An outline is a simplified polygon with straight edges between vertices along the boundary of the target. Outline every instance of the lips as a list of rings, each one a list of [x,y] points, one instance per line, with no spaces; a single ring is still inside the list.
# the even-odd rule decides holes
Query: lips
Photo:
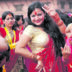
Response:
[[[35,22],[38,23],[41,21],[39,20],[37,21]]]
[[[71,37],[68,39],[72,41],[72,37]]]
[[[13,22],[8,23],[12,25],[13,25]]]

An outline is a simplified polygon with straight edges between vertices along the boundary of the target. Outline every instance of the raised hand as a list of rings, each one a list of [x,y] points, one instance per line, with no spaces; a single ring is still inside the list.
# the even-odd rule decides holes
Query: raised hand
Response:
[[[71,48],[66,44],[64,48],[61,48],[61,49],[63,56],[63,60],[65,61],[69,61],[69,58],[71,54]]]
[[[46,3],[43,7],[42,6],[43,10],[51,16],[55,15],[56,14],[55,7],[54,9],[53,5],[46,5]]]
[[[37,56],[38,63],[37,64],[36,68],[35,69],[39,72],[43,72],[41,71],[46,72],[44,66],[42,59],[42,57],[41,56]]]

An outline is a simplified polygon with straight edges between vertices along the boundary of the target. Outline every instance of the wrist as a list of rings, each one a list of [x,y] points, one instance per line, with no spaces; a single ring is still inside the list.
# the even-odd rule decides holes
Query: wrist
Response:
[[[42,56],[36,55],[37,54],[32,54],[31,57],[33,59],[39,61],[37,60],[42,60]]]

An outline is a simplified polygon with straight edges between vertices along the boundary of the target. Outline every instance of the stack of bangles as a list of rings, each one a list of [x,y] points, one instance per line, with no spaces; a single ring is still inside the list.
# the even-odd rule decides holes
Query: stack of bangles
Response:
[[[59,13],[55,13],[55,15],[51,16],[58,25],[62,25],[63,23],[63,22],[60,18],[58,14]]]

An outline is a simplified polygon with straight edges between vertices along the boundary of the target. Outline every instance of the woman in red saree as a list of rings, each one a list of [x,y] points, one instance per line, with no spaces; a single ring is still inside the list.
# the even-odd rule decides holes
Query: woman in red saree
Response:
[[[2,16],[3,21],[5,25],[5,27],[4,28],[0,28],[0,32],[1,36],[5,38],[5,41],[9,44],[10,50],[10,54],[9,61],[5,64],[6,72],[11,72],[11,71],[15,64],[17,60],[18,56],[18,55],[15,54],[15,49],[14,49],[17,41],[19,40],[19,32],[14,30],[12,29],[14,28],[12,28],[15,22],[14,16],[12,12],[8,11],[7,11],[3,13]]]
[[[29,24],[25,29],[16,47],[15,51],[16,53],[21,55],[23,56],[31,59],[28,70],[30,72],[67,72],[67,68],[66,63],[68,60],[68,58],[70,54],[70,47],[69,49],[63,45],[65,45],[65,42],[63,36],[55,22],[52,20],[48,14],[48,13],[45,12],[47,7],[45,4],[43,7],[43,4],[39,2],[34,2],[29,6],[28,11],[28,24]],[[26,47],[27,43],[28,45],[31,49],[31,53]],[[63,46],[64,48],[64,49],[62,48]],[[63,57],[62,55],[63,53]]]

